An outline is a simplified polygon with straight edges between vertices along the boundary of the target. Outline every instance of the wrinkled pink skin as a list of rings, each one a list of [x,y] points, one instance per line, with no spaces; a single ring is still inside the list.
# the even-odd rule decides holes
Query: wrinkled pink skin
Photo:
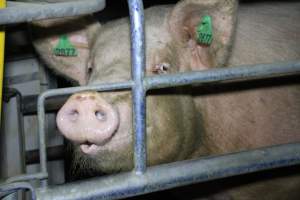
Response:
[[[233,90],[204,93],[200,88],[192,88],[193,95],[181,89],[152,92],[147,95],[147,163],[151,165],[198,157],[205,155],[221,154],[283,143],[300,141],[300,93],[299,84],[281,85],[256,88],[248,88],[237,92]],[[220,66],[265,63],[300,59],[300,50],[299,3],[286,3],[275,5],[265,4],[242,6],[239,9],[237,25],[232,18],[232,9],[225,8],[233,1],[210,7],[209,13],[213,16],[215,36],[211,47],[198,45],[193,38],[193,26],[199,20],[198,11],[202,16],[202,9],[218,0],[205,1],[187,0],[187,8],[183,3],[173,7],[158,7],[148,9],[145,14],[146,24],[146,75],[153,75],[194,70],[204,70]],[[72,166],[74,176],[82,171],[91,169],[106,173],[130,170],[133,166],[133,139],[131,113],[131,92],[119,91],[102,93],[88,92],[73,94],[57,115],[57,124],[63,135],[74,143],[74,152]],[[128,19],[121,19],[102,26],[93,41],[92,50],[85,67],[93,69],[88,76],[88,84],[92,84],[125,81],[130,79],[130,51]],[[220,190],[211,199],[239,199],[243,200],[258,199],[299,199],[300,176],[290,176],[263,181]],[[67,72],[60,72],[67,76]]]

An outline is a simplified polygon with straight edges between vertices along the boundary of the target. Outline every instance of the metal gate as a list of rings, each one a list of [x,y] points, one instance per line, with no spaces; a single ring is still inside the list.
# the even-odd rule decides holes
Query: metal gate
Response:
[[[221,84],[228,81],[238,81],[295,74],[300,72],[300,61],[286,63],[264,64],[252,66],[244,66],[231,68],[215,69],[197,72],[191,72],[144,77],[145,58],[144,33],[144,13],[142,0],[128,0],[130,12],[131,26],[132,64],[132,77],[131,81],[80,87],[49,90],[39,96],[38,103],[39,137],[40,173],[13,177],[0,186],[0,196],[24,189],[32,190],[32,199],[115,199],[128,197],[190,184],[268,169],[299,164],[300,160],[300,143],[281,145],[220,156],[210,157],[197,160],[189,160],[146,168],[146,132],[145,128],[146,94],[148,90],[195,84],[204,84],[208,83]],[[135,136],[134,153],[134,161],[135,167],[133,171],[105,177],[98,177],[93,179],[51,187],[47,186],[47,165],[45,131],[45,102],[47,98],[71,94],[87,90],[102,91],[123,90],[131,90],[133,101],[133,124]],[[38,5],[26,11],[22,17],[14,17],[14,11],[8,10],[0,10],[0,24],[13,23],[55,17],[61,17],[88,13],[97,11],[103,8],[105,3],[103,0],[90,0],[83,3],[79,1],[58,4],[54,6]],[[42,184],[40,188],[33,188],[27,181],[39,178]],[[35,11],[37,7],[45,11],[43,15]]]

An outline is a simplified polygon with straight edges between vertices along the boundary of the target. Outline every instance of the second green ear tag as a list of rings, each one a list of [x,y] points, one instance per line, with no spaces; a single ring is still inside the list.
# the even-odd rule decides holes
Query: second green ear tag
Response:
[[[77,49],[72,45],[67,36],[68,35],[63,35],[61,36],[60,37],[58,43],[53,49],[53,54],[57,56],[61,56],[72,57],[77,56]]]
[[[212,43],[213,37],[212,23],[212,19],[211,16],[207,15],[203,16],[200,22],[197,27],[196,32],[197,41],[199,44],[210,45]]]

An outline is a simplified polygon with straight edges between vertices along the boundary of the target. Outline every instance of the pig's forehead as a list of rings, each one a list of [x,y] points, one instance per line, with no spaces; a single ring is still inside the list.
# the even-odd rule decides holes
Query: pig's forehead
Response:
[[[116,62],[128,63],[130,68],[130,34],[129,19],[125,18],[111,22],[110,22],[102,26],[101,30],[99,33],[93,52],[96,63],[106,66]],[[161,8],[152,8],[147,10],[145,14],[146,50],[146,57],[149,58],[156,50],[163,49],[170,40],[169,32],[167,29],[167,14],[169,10],[166,6]]]
[[[100,31],[97,37],[96,43],[92,51],[95,61],[97,61],[95,64],[107,65],[117,59],[122,59],[124,62],[126,59],[126,57],[130,56],[129,32],[129,28],[127,24],[127,20],[126,19],[122,19],[117,21],[111,22],[103,26]]]

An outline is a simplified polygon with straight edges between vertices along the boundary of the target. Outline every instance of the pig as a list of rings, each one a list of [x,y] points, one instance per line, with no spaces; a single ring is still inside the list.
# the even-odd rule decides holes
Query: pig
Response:
[[[259,87],[243,87],[243,84],[223,89],[219,87],[206,88],[190,87],[168,89],[147,92],[147,166],[206,156],[222,154],[273,145],[300,141],[300,92],[299,81],[291,83],[259,85]],[[300,58],[300,26],[298,22],[300,18],[300,2],[240,4],[234,0],[221,1],[217,0],[183,0],[174,5],[153,7],[145,10],[146,60],[146,75],[151,76],[181,72],[206,70],[221,67],[236,66],[246,64],[269,63],[281,61],[295,60]],[[123,18],[101,25],[89,15],[64,19],[57,19],[35,22],[32,26],[34,45],[42,60],[57,73],[81,85],[89,85],[127,81],[131,79],[130,40],[129,18]],[[127,171],[133,169],[133,134],[131,110],[131,91],[96,92],[86,91],[71,96],[57,114],[57,125],[60,131],[72,144],[71,174],[75,177],[82,173],[100,174]],[[237,186],[226,187],[203,199],[299,199],[300,178],[298,173],[293,176],[276,178],[276,180],[255,181]],[[204,14],[212,17],[213,38],[211,44],[202,44],[197,41],[196,29]],[[53,49],[58,43],[60,35],[66,35],[78,52],[77,56],[58,56],[53,54]]]

